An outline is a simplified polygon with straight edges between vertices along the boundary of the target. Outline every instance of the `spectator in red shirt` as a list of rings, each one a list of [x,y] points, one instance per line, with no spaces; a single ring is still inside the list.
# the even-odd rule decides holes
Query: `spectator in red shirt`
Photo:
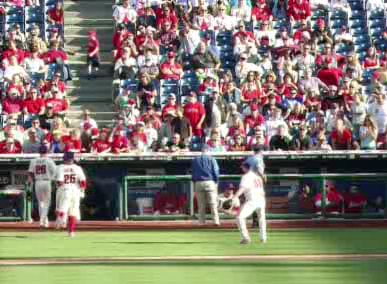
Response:
[[[65,152],[70,152],[68,151],[74,152],[78,152],[78,153],[82,151],[82,145],[80,132],[78,129],[74,129],[70,131],[70,134],[71,135],[62,137],[62,141],[65,146],[64,151]]]
[[[92,147],[91,152],[95,154],[108,153],[111,151],[112,144],[109,142],[108,131],[109,130],[105,129],[101,131],[100,134],[99,138],[95,140],[92,144]]]
[[[7,138],[7,139],[1,142],[0,143],[0,154],[17,154],[22,153],[22,148],[21,144],[18,141],[13,138]]]
[[[367,204],[367,199],[359,190],[357,186],[351,186],[351,187],[348,192],[347,192],[342,196],[344,197],[345,213],[358,213],[356,214],[362,213],[363,209],[365,209],[365,208]]]
[[[58,63],[59,64],[68,64],[68,57],[66,53],[63,50],[59,49],[59,42],[54,40],[50,42],[50,49],[45,53],[44,53],[42,57],[46,64]]]
[[[118,128],[114,130],[111,144],[111,151],[116,154],[129,152],[129,141],[127,137],[126,136],[125,130],[121,128]]]
[[[28,92],[27,97],[22,103],[23,111],[26,114],[33,115],[31,116],[39,115],[43,115],[45,111],[45,103],[43,99],[39,98],[38,97],[38,93],[37,89],[33,88]]]
[[[48,11],[48,21],[49,23],[58,27],[62,27],[64,24],[64,15],[63,4],[61,1],[57,1],[55,5],[55,7]]]
[[[325,202],[326,206],[326,211],[329,213],[337,214],[342,212],[341,211],[342,207],[343,197],[330,182],[326,186],[326,198]],[[319,193],[314,197],[314,203],[316,211],[317,214],[321,214],[322,199],[322,195],[323,194]]]
[[[253,130],[256,126],[260,126],[264,125],[265,121],[264,117],[259,113],[258,105],[256,104],[251,104],[250,107],[251,114],[246,116],[244,121],[246,128],[246,132],[250,134],[250,130]]]
[[[165,120],[167,114],[172,111],[174,112],[178,112],[177,111],[178,106],[176,102],[176,98],[175,94],[169,94],[167,98],[168,101],[167,102],[163,108],[162,111],[162,119]]]
[[[5,99],[4,99],[2,103],[3,113],[4,114],[8,115],[13,114],[17,115],[21,114],[22,108],[22,101],[20,97],[20,95],[17,89],[13,88],[9,90],[7,95]]]
[[[66,99],[60,99],[59,96],[59,89],[57,88],[52,88],[51,93],[52,97],[49,99],[47,99],[46,104],[47,106],[51,105],[53,109],[53,112],[56,114],[64,115],[65,113],[68,109],[69,108],[68,103]]]
[[[89,37],[88,40],[88,53],[87,57],[88,73],[88,79],[91,79],[92,73],[92,68],[94,68],[95,72],[98,72],[99,67],[100,63],[100,55],[99,51],[100,49],[100,45],[99,41],[97,37],[97,34],[95,30],[93,30],[88,32]]]
[[[188,120],[192,128],[192,132],[194,136],[202,137],[203,135],[203,131],[202,127],[205,120],[205,109],[203,104],[197,101],[197,97],[196,93],[192,92],[191,92],[188,97],[188,102],[184,107],[184,115]]]
[[[114,49],[117,50],[121,48],[122,47],[122,43],[127,39],[129,34],[131,34],[126,28],[125,24],[122,24],[122,23],[118,25],[113,36],[112,42],[113,44]]]
[[[167,190],[163,190],[163,191],[157,193],[155,197],[154,212],[155,215],[164,214],[168,215],[169,214],[183,214],[185,210],[185,208],[187,204],[187,200],[184,195],[178,195]]]
[[[173,51],[169,51],[171,52],[168,52],[168,58],[165,62],[161,64],[160,69],[160,78],[166,80],[180,80],[183,70],[181,65],[175,62],[175,54]]]
[[[309,20],[309,19],[311,15],[311,11],[309,2],[306,0],[289,0],[288,4],[287,15],[289,18],[292,25],[293,26],[295,22],[298,22],[302,20]]]
[[[351,131],[344,126],[344,123],[342,119],[337,119],[336,122],[335,130],[331,132],[331,139],[332,149],[335,150],[350,150],[352,147],[352,135]]]
[[[164,5],[161,13],[156,15],[156,23],[157,29],[159,29],[160,30],[164,22],[168,21],[171,22],[171,29],[176,30],[177,28],[178,20],[173,11],[172,13],[170,9],[167,5]]]
[[[25,57],[25,52],[22,50],[17,48],[17,46],[16,42],[11,40],[11,41],[8,42],[8,49],[5,50],[2,55],[3,60],[7,58],[10,62],[10,57],[12,56],[16,56],[18,64],[23,64]]]
[[[252,9],[251,14],[253,25],[256,26],[258,22],[259,23],[266,21],[272,21],[273,18],[272,13],[268,5],[263,1],[256,1],[256,6]]]
[[[56,72],[52,80],[46,82],[43,88],[43,92],[46,93],[51,92],[53,88],[57,88],[59,92],[59,97],[63,97],[66,96],[66,84],[61,80],[62,76],[61,72]]]

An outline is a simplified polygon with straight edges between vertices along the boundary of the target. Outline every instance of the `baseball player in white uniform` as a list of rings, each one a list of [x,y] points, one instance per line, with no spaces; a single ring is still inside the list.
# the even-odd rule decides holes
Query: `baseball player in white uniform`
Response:
[[[263,184],[263,180],[261,176],[256,172],[255,167],[257,165],[247,160],[242,164],[242,168],[244,175],[242,176],[239,188],[234,197],[236,200],[243,194],[245,197],[245,201],[237,218],[237,223],[241,233],[242,238],[240,244],[246,244],[250,243],[250,238],[249,233],[247,229],[246,223],[246,219],[256,211],[259,217],[259,221],[260,241],[264,243],[267,241],[265,206],[266,208],[265,194]]]
[[[63,158],[64,164],[58,166],[57,169],[56,181],[57,185],[56,204],[57,221],[56,224],[57,228],[65,228],[67,223],[68,230],[70,238],[75,236],[76,221],[80,219],[80,201],[84,196],[84,192],[86,188],[86,178],[82,168],[74,163],[74,152],[65,152]]]
[[[47,228],[49,227],[48,213],[50,208],[51,201],[52,181],[54,180],[56,172],[56,167],[55,163],[51,158],[47,157],[48,148],[44,145],[41,145],[39,151],[41,156],[30,161],[28,172],[29,172],[29,184],[32,184],[34,181],[36,198],[38,202],[40,221],[40,226]]]

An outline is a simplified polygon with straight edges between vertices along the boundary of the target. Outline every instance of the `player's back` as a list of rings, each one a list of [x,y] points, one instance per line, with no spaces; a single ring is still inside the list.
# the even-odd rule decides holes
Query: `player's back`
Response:
[[[56,171],[56,167],[55,162],[51,159],[47,157],[38,157],[40,158],[33,159],[30,163],[29,172],[33,173],[36,180],[51,180],[55,177]]]
[[[262,179],[255,173],[252,171],[248,172],[242,176],[241,183],[240,187],[244,188],[244,194],[246,199],[249,200],[264,200],[265,195],[263,187]]]
[[[80,188],[80,184],[85,181],[85,176],[83,172],[82,168],[75,164],[63,164],[59,166],[58,165],[57,176],[56,180],[63,183],[63,187],[66,189],[73,188]]]

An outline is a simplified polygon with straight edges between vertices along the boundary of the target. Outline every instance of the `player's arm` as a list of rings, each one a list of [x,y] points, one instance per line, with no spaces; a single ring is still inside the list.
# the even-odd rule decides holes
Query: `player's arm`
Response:
[[[78,169],[78,176],[79,186],[82,191],[85,191],[87,186],[86,179],[86,177],[83,170],[81,169],[83,168],[78,167],[79,171]]]
[[[32,160],[29,165],[28,173],[28,177],[27,181],[30,186],[33,182],[35,177],[34,173],[34,169],[35,165],[34,161]]]
[[[49,176],[50,180],[54,180],[56,177],[57,167],[54,161],[53,160],[49,160],[48,164]]]

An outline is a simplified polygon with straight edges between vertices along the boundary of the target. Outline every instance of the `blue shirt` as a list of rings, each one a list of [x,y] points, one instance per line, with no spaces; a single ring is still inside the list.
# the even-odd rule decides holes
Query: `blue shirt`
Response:
[[[217,162],[216,159],[206,154],[204,154],[200,156],[195,158],[192,162],[192,181],[196,182],[199,181],[213,181],[218,184],[219,174],[219,167]]]

